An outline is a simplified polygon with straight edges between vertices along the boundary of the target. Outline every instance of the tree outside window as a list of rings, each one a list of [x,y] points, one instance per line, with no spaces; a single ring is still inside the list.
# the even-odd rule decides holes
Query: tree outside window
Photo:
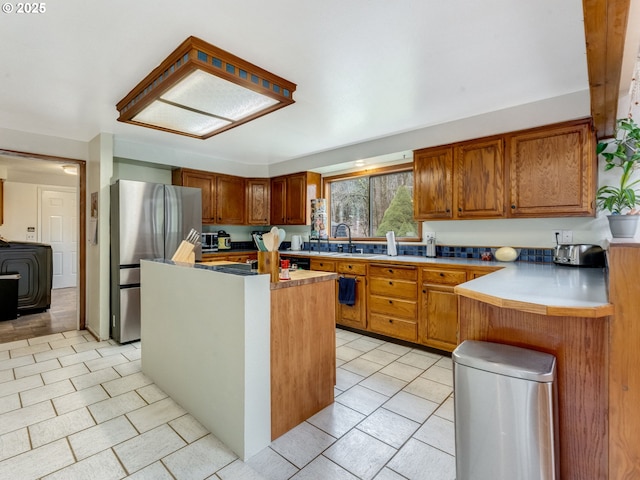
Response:
[[[407,170],[342,178],[326,179],[329,186],[331,237],[346,237],[346,231],[342,229],[336,232],[336,228],[341,222],[350,226],[352,238],[384,238],[388,231],[394,231],[396,237],[411,238],[419,239],[419,223],[413,219],[413,170]]]

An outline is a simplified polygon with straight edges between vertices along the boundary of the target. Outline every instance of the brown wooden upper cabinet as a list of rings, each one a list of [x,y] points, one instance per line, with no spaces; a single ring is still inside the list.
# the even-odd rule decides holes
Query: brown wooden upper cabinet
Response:
[[[216,204],[215,187],[215,176],[208,172],[204,172],[200,171],[183,169],[178,169],[172,171],[172,183],[176,185],[188,187],[200,188],[202,192],[202,224],[208,224],[215,223]]]
[[[595,140],[591,119],[585,119],[442,146],[422,149],[414,152],[414,215],[417,220],[438,219],[478,219],[532,217],[587,216],[595,214],[596,165]]]
[[[250,225],[266,225],[270,223],[270,178],[250,178],[246,180],[246,223]]]
[[[172,172],[172,184],[202,189],[202,224],[245,224],[245,179],[241,177],[230,176],[195,170],[183,169],[177,169]]]
[[[424,149],[414,152],[414,215],[416,219],[457,219],[480,218],[499,218],[504,216],[504,192],[503,188],[504,168],[503,141],[501,137],[466,142],[454,145]]]
[[[506,135],[507,163],[509,174],[509,217],[518,217],[590,216],[595,214],[595,201],[597,158],[595,153],[596,141],[591,121],[584,120],[550,126]]]
[[[321,196],[321,178],[320,174],[312,172],[301,172],[299,173],[271,178],[271,224],[282,225],[303,225],[310,224],[310,200]]]
[[[241,225],[245,223],[245,179],[240,177],[216,174],[216,216],[215,223],[219,224],[232,225],[237,224]]]

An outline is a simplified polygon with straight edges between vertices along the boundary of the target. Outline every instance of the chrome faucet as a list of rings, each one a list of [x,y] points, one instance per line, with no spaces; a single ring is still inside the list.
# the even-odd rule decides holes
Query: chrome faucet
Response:
[[[335,228],[335,235],[337,236],[338,229],[341,227],[345,227],[347,229],[348,233],[348,253],[353,253],[354,249],[354,246],[352,242],[351,231],[349,226],[345,223],[339,223]]]

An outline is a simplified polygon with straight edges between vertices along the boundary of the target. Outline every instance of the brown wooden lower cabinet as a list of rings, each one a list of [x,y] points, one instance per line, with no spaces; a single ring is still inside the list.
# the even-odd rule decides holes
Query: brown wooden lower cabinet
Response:
[[[448,265],[434,265],[424,268],[403,264],[385,264],[360,260],[351,262],[319,257],[310,259],[310,270],[336,272],[340,275],[357,278],[356,291],[356,305],[349,307],[336,302],[336,324],[422,345],[441,350],[451,352],[457,345],[458,313],[457,295],[453,292],[456,285],[485,274],[500,270],[500,267],[464,267]]]
[[[355,301],[354,305],[348,305],[340,303],[338,298],[336,304],[336,324],[363,330],[367,329],[366,294],[366,264],[355,262],[337,262],[336,266],[336,270],[340,277],[352,278],[355,279]],[[337,281],[336,288],[337,296],[339,287]]]
[[[458,310],[458,300],[457,296],[454,292],[454,287],[450,286],[423,284],[421,292],[421,300],[420,343],[435,348],[447,351],[452,351],[456,348],[457,344]]]
[[[271,430],[272,440],[277,438],[333,402],[336,377],[335,344],[335,310],[326,308],[328,298],[333,303],[335,299],[335,279],[332,275],[330,280],[284,288],[271,288]]]
[[[609,300],[615,307],[615,313],[611,318],[609,330],[609,360],[608,371],[609,387],[608,391],[609,399],[609,479],[633,479],[640,478],[640,349],[637,342],[640,337],[640,295],[638,295],[638,273],[640,269],[640,243],[619,244],[611,244],[608,255],[609,275]]]
[[[370,330],[373,332],[414,343],[418,341],[417,271],[417,267],[409,266],[400,266],[388,264],[369,264],[369,284],[367,302]]]

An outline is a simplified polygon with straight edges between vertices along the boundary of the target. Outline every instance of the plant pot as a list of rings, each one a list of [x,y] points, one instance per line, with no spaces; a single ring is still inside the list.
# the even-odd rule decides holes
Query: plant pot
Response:
[[[630,238],[634,237],[637,230],[637,226],[640,215],[609,215],[608,217],[611,233],[614,238]]]

